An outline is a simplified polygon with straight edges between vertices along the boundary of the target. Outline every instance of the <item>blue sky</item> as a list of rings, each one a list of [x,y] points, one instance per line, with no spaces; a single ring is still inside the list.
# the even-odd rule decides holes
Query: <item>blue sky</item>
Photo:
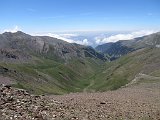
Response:
[[[72,31],[128,31],[150,29],[158,29],[159,31],[160,25],[160,0],[0,0],[0,31],[7,29],[13,28],[14,26],[18,26],[22,30],[27,33],[38,32],[49,32]]]

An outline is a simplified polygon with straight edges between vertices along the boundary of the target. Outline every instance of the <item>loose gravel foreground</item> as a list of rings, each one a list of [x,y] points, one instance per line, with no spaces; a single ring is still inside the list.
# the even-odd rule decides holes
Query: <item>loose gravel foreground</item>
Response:
[[[132,119],[137,120],[160,120],[160,86],[159,82],[157,83],[142,83],[135,86],[131,86],[114,91],[110,91],[101,93],[76,93],[64,95],[42,96],[37,96],[28,94],[25,90],[16,89],[9,86],[0,87],[0,114],[1,120],[121,120],[119,119],[128,120]]]

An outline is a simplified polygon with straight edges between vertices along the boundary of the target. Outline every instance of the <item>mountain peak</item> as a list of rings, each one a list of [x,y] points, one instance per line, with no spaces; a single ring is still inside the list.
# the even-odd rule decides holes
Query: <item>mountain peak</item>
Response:
[[[21,31],[18,31],[14,33],[18,34],[25,34],[25,33]]]
[[[16,34],[27,34],[21,31],[16,31],[18,32],[6,32],[2,33],[5,35]]]

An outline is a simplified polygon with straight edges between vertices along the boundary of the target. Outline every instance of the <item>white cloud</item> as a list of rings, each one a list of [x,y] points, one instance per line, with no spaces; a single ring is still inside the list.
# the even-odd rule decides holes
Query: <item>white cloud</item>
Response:
[[[61,36],[65,38],[68,38],[80,36],[77,34],[58,34]]]
[[[140,30],[142,31],[137,31],[129,33],[123,34],[112,35],[112,36],[102,38],[100,37],[96,37],[95,39],[97,44],[101,44],[111,42],[116,42],[120,40],[129,40],[137,37],[141,37],[147,35],[157,32],[158,31],[152,30]]]
[[[81,40],[83,41],[79,40],[74,40],[70,38],[75,37],[80,35],[77,34],[55,34],[51,33],[48,33],[44,34],[36,34],[36,36],[48,36],[59,39],[63,40],[70,43],[75,43],[83,45],[91,45],[91,44],[87,39]]]
[[[55,38],[63,40],[67,42],[72,43],[74,42],[74,40],[67,38],[66,39],[63,35],[57,34],[49,33],[45,35],[47,36],[54,37]]]
[[[84,45],[89,45],[88,39],[85,39],[82,41]]]
[[[87,40],[89,39],[85,39],[81,41],[73,41],[78,44],[84,45],[88,46],[86,45],[91,45],[91,43]]]
[[[21,30],[17,25],[12,29],[5,29],[4,32],[10,32],[14,33]]]

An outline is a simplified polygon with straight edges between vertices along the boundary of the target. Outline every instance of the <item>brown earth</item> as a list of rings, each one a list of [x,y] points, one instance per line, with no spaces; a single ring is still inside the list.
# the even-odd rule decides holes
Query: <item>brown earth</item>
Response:
[[[119,119],[128,120],[160,120],[160,81],[150,81],[152,82],[139,83],[135,85],[128,86],[115,91],[111,91],[100,93],[73,93],[65,95],[40,96],[31,95],[26,92],[27,91],[12,88],[8,87],[1,87],[0,97],[0,115],[2,120],[29,120],[33,119],[40,120],[121,120]]]
[[[2,84],[6,85],[15,83],[11,78],[7,77],[0,76],[0,84]]]

